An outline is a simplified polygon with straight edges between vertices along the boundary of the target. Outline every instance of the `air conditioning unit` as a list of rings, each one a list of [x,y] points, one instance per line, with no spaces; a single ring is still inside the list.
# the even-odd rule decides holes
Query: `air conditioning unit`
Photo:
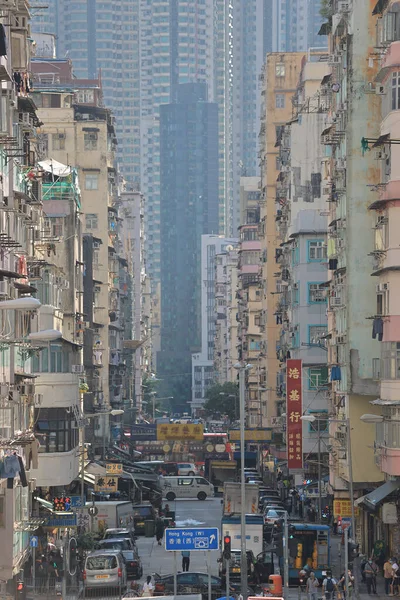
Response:
[[[376,287],[376,292],[379,293],[383,291],[383,289],[382,284],[377,284]]]
[[[345,13],[349,12],[349,2],[339,0],[337,10],[340,13]]]
[[[6,383],[2,383],[4,384],[0,384],[0,397],[7,397],[9,393],[9,385]]]
[[[336,344],[344,344],[346,341],[346,335],[340,335],[336,336]]]
[[[72,373],[81,374],[85,373],[84,372],[84,365],[72,365]]]
[[[341,56],[337,55],[330,55],[328,63],[331,64],[340,64],[341,62]]]
[[[24,384],[19,387],[19,391],[21,396],[26,396],[33,395],[35,391],[35,385],[33,384]]]
[[[0,281],[0,297],[3,298],[8,297],[10,294],[10,285],[9,280],[4,279],[3,281]]]
[[[35,406],[41,406],[43,402],[43,394],[35,394],[35,398],[34,400]]]
[[[378,84],[377,84],[375,88],[375,93],[378,95],[385,95],[386,93],[386,91],[385,86]]]
[[[29,112],[22,112],[20,113],[19,114],[19,121],[25,124],[30,125],[30,116]]]
[[[99,249],[101,244],[100,243],[99,241],[93,241],[93,249]]]

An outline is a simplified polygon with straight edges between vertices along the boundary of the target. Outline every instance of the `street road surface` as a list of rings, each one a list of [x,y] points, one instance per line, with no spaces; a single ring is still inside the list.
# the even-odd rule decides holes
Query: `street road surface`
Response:
[[[171,511],[175,511],[176,515],[176,523],[177,527],[194,527],[198,526],[209,527],[218,527],[220,530],[222,511],[221,498],[212,498],[204,501],[194,500],[177,500],[168,503]],[[165,549],[165,540],[162,541],[162,546],[159,546],[155,538],[147,538],[140,536],[137,541],[137,545],[143,565],[144,578],[140,581],[144,581],[145,577],[153,573],[158,573],[164,575],[172,574],[174,565],[173,552],[167,552]],[[197,551],[191,553],[190,571],[194,571],[207,572],[207,552]],[[218,575],[218,565],[217,560],[220,555],[220,551],[211,551],[211,558],[212,574]],[[181,564],[182,562],[180,552],[177,553],[178,572],[182,570]]]

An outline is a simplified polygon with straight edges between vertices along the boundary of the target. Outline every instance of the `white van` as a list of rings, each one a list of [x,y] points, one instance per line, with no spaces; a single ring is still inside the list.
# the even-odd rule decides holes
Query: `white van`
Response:
[[[172,501],[178,498],[197,498],[200,500],[204,500],[208,497],[214,497],[214,486],[202,476],[170,476],[168,477],[160,477],[160,484],[163,491],[163,495],[168,501]]]

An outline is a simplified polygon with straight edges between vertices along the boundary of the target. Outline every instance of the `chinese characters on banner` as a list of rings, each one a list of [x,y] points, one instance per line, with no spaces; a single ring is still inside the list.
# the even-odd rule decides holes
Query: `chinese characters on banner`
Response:
[[[286,387],[287,399],[287,442],[288,464],[288,469],[295,470],[303,469],[302,434],[302,423],[301,419],[302,413],[302,361],[295,359],[288,359],[286,363],[287,375],[286,374],[287,383]]]

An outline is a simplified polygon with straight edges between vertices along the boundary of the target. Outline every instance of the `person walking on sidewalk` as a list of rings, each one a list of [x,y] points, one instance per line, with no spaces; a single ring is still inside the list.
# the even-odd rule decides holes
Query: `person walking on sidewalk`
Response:
[[[392,595],[398,594],[399,586],[399,566],[396,558],[393,558],[391,562],[392,562],[392,573],[393,573],[391,586],[390,587],[390,595],[394,596]]]
[[[348,579],[349,587],[348,592],[347,594],[346,585],[346,580],[345,573],[343,573],[338,583],[339,588],[342,593],[342,597],[346,600],[350,600],[353,596],[354,584],[355,580],[354,575],[353,575],[351,570],[349,568],[348,573]]]
[[[385,594],[388,595],[390,594],[390,586],[393,578],[393,574],[392,561],[388,558],[387,558],[383,566],[384,581],[385,589]]]
[[[189,571],[190,563],[190,551],[183,551],[181,552],[182,558],[182,570],[183,572],[187,572]]]
[[[315,577],[315,573],[311,572],[306,584],[306,591],[308,595],[308,600],[317,600],[318,596],[318,592],[319,582],[317,578]]]
[[[151,580],[151,575],[147,576],[146,582],[143,585],[142,596],[153,596],[154,590],[154,586]]]
[[[376,583],[376,577],[378,573],[378,568],[372,557],[366,564],[364,570],[367,588],[367,593],[369,594],[374,593],[372,594],[377,594]]]
[[[322,584],[325,600],[333,600],[335,592],[337,592],[337,588],[338,589],[336,580],[332,577],[332,573],[331,571],[327,571],[327,575]]]
[[[165,526],[164,521],[161,517],[157,517],[155,524],[155,529],[156,539],[158,543],[158,545],[161,545],[164,534],[164,532]]]

